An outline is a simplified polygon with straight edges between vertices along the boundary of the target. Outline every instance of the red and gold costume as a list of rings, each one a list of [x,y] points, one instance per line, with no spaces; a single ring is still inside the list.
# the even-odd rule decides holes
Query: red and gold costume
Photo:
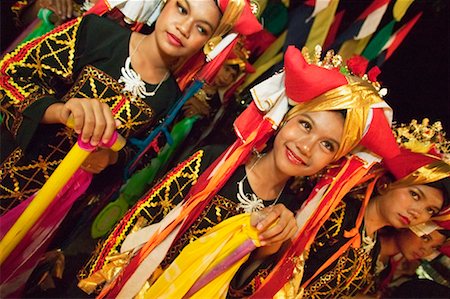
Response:
[[[235,188],[235,175],[247,160],[253,149],[261,149],[281,122],[307,111],[343,110],[347,112],[344,128],[344,139],[335,156],[336,161],[342,157],[360,141],[363,135],[368,134],[373,137],[371,129],[364,133],[368,114],[372,113],[372,123],[378,128],[389,128],[384,112],[390,110],[379,96],[375,87],[356,78],[343,76],[337,69],[327,70],[315,65],[309,65],[298,50],[291,48],[286,53],[285,73],[279,72],[253,89],[252,94],[255,101],[238,119],[235,124],[239,139],[232,145],[207,169],[199,177],[196,183],[187,194],[181,204],[175,207],[158,223],[157,230],[149,234],[141,235],[140,241],[142,246],[125,266],[122,261],[114,265],[116,261],[112,254],[116,243],[115,238],[129,234],[133,224],[129,213],[108,239],[113,242],[98,253],[102,260],[98,265],[101,271],[93,272],[91,276],[83,280],[80,285],[90,291],[95,290],[97,281],[113,277],[113,281],[102,290],[99,297],[110,296],[134,296],[143,289],[148,282],[152,283],[153,275],[158,276],[158,271],[174,252],[179,252],[183,246],[178,249],[177,245],[190,231],[195,230],[198,222],[208,222],[209,217],[204,214],[230,184]],[[333,177],[337,177],[336,181],[341,184],[330,193],[333,198],[338,198],[338,194],[333,193],[342,186],[341,178],[351,187],[367,172],[363,159],[353,158],[347,162],[346,158],[317,189],[324,189],[335,184]],[[151,191],[132,211],[138,211],[140,205],[158,204],[149,200],[154,197]],[[316,211],[320,214],[313,218],[320,221],[322,213],[326,211],[319,206]],[[347,179],[356,171],[359,175],[352,181]],[[288,106],[288,100],[295,106],[291,110]],[[154,287],[150,286],[150,294],[159,286]],[[109,266],[103,263],[109,259]],[[285,261],[289,262],[293,261],[288,257]],[[312,195],[322,196],[316,192]],[[138,235],[144,228],[134,234]],[[226,287],[220,284],[219,289]],[[95,256],[94,261],[100,260]],[[280,276],[275,278],[279,281]]]

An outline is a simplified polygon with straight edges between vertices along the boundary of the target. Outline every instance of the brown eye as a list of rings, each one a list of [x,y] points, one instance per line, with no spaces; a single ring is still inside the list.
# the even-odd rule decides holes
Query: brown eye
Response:
[[[430,241],[431,241],[431,237],[428,235],[425,235],[421,236],[421,239],[426,243]]]
[[[177,2],[177,7],[180,14],[185,15],[187,14],[187,9],[179,2]]]
[[[312,129],[312,125],[308,122],[303,120],[300,120],[299,122],[301,126],[302,126],[308,131],[310,131]]]
[[[416,201],[418,201],[420,198],[419,194],[416,192],[412,190],[410,190],[410,194],[412,198]]]
[[[335,147],[334,147],[333,143],[332,143],[328,141],[324,141],[323,140],[322,145],[326,150],[330,152],[334,152],[335,151]]]
[[[208,33],[208,32],[205,28],[201,26],[197,26],[197,30],[203,35],[207,35]]]

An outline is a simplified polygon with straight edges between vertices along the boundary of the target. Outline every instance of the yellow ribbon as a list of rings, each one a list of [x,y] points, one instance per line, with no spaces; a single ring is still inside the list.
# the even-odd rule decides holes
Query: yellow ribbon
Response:
[[[209,232],[200,238],[186,246],[180,254],[171,265],[167,268],[153,285],[149,288],[145,294],[145,298],[183,298],[198,279],[211,270],[237,249],[241,244],[250,239],[254,242],[256,246],[260,246],[258,236],[258,232],[250,223],[250,214],[242,214],[230,218],[213,227]],[[239,268],[248,258],[248,254],[214,279],[208,284],[191,296],[190,298],[225,298],[228,288],[229,283]]]

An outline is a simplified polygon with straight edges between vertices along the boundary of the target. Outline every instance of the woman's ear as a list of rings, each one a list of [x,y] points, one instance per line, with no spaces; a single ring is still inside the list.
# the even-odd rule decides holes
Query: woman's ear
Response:
[[[376,185],[376,189],[379,194],[382,195],[386,194],[388,192],[390,184],[392,181],[392,180],[389,176],[385,175],[384,175],[377,181]]]

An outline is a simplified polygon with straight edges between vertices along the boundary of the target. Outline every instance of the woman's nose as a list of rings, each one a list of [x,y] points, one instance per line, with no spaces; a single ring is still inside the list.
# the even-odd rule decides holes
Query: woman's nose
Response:
[[[305,139],[297,141],[297,145],[296,145],[300,152],[304,155],[309,157],[311,154],[312,143],[310,140],[306,140]]]
[[[176,27],[185,38],[189,38],[192,24],[192,21],[186,19],[186,20],[183,21],[179,23]]]
[[[412,216],[413,219],[418,219],[420,217],[420,213],[417,209],[413,208],[411,208],[408,210],[408,214]]]

